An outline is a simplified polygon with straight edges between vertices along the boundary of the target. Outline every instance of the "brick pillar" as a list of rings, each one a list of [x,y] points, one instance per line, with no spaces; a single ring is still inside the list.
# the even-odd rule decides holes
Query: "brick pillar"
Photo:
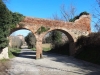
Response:
[[[36,59],[41,59],[42,57],[42,41],[38,41],[37,39],[36,46]]]
[[[70,56],[73,56],[75,53],[75,43],[74,42],[70,42],[69,47]]]

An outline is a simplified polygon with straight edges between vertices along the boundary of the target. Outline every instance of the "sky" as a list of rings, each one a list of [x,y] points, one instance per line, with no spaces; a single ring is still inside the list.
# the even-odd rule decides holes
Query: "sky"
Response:
[[[64,4],[67,10],[68,10],[71,4],[74,6],[75,6],[76,10],[76,15],[80,14],[81,12],[86,11],[90,13],[91,14],[93,13],[93,9],[95,5],[96,1],[95,3],[95,0],[9,0],[5,3],[9,10],[11,10],[13,12],[18,12],[24,15],[25,16],[40,18],[45,18],[47,19],[52,17],[54,13],[55,14],[58,14],[59,17],[61,14],[60,9],[61,5],[62,5]],[[17,35],[18,34],[24,33],[23,34],[25,37],[29,31],[16,31],[18,32],[13,33]],[[93,27],[91,24],[91,26],[93,32]]]

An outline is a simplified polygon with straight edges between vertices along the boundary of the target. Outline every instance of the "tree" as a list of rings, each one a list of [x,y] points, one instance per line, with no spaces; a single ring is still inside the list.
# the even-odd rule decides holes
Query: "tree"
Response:
[[[70,20],[70,19],[74,18],[76,10],[75,6],[74,6],[71,4],[68,10],[65,8],[65,5],[62,5],[61,8],[61,13],[63,18],[61,18],[65,21],[69,22]]]
[[[56,46],[54,45],[60,45],[62,42],[62,32],[55,30],[51,32],[52,45]]]
[[[8,10],[6,6],[3,2],[4,1],[0,0],[0,49],[1,51],[4,47],[8,46],[8,42],[7,38],[9,34],[9,30],[12,19],[12,15],[11,15],[9,10]]]
[[[74,18],[76,11],[76,10],[75,6],[71,4],[69,8],[67,10],[64,4],[62,6],[61,4],[60,11],[61,13],[60,17],[56,14],[53,15],[53,19],[56,20],[64,21],[69,22],[70,20],[70,19]]]
[[[67,22],[72,21],[73,17],[74,18],[76,10],[75,6],[74,6],[71,4],[68,10],[66,8],[64,4],[60,7],[61,16],[60,14],[61,17],[60,17],[56,14],[53,15],[53,19],[55,20],[66,21]],[[65,34],[60,31],[56,30],[52,31],[50,34],[50,38],[52,38],[48,40],[50,41],[51,40],[53,45],[57,45],[62,44],[62,35]]]
[[[93,18],[95,19],[91,22],[93,22],[96,29],[96,31],[100,32],[100,9],[99,11],[100,7],[100,0],[96,0],[97,6],[95,5],[97,7],[94,7]]]
[[[53,15],[53,19],[55,20],[66,21],[67,22],[72,21],[73,17],[74,18],[76,10],[75,6],[74,6],[71,4],[68,10],[66,9],[64,3],[60,8],[61,15],[60,16],[62,17],[60,17],[56,14]],[[64,37],[61,35],[65,34],[60,31],[56,30],[55,30],[49,33],[49,37],[46,37],[46,40],[50,42],[51,40],[52,45],[57,46],[55,45],[59,45],[63,43],[62,41],[62,37]]]
[[[14,13],[10,11],[10,13],[12,16],[12,23],[10,25],[10,30],[11,30],[16,27],[17,24],[24,19],[25,16],[24,16],[21,14],[17,12],[14,12]]]
[[[35,47],[36,41],[36,39],[34,35],[32,35],[34,34],[30,32],[25,38],[25,40],[29,48],[31,48]]]
[[[0,0],[0,50],[1,50],[7,46],[8,46],[8,41],[7,37],[8,37],[11,30],[12,29],[18,24],[16,23],[18,23],[25,17],[22,15],[17,13],[17,14],[10,11],[3,2],[4,1],[6,0]]]

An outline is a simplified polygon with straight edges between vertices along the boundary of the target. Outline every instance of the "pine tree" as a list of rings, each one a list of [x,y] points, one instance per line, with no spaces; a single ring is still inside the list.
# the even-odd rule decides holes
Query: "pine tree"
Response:
[[[0,50],[1,50],[8,45],[8,41],[7,38],[9,34],[10,29],[9,31],[9,29],[12,19],[12,15],[11,15],[9,10],[8,10],[6,6],[3,2],[4,1],[0,0]]]

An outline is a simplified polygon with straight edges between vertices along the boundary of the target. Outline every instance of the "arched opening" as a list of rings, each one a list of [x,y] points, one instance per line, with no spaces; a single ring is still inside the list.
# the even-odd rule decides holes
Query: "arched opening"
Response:
[[[43,51],[55,52],[56,53],[68,55],[73,55],[74,51],[73,53],[74,49],[74,41],[72,35],[71,37],[71,33],[70,35],[67,31],[59,29],[55,29],[53,30],[52,30],[46,33],[46,34],[43,39],[42,44]],[[56,39],[55,37],[56,35]],[[60,35],[59,36],[59,34],[60,34]],[[60,38],[60,39],[59,40],[59,38]],[[52,39],[53,39],[53,40],[52,41]],[[55,42],[55,40],[56,40],[56,41]]]
[[[27,30],[27,33],[25,33],[27,36],[28,32],[32,32],[32,31],[26,28],[15,28],[11,30],[9,36],[13,33],[19,31],[26,32]]]
[[[36,45],[36,39],[35,36],[32,31],[30,31],[29,29],[26,29],[25,28],[23,29],[23,28],[21,29],[21,28],[17,28],[11,31],[10,33],[10,36],[9,36],[9,50],[12,50],[11,52],[16,56],[16,51],[13,51],[16,50],[17,47],[17,52],[19,48],[20,50],[23,50],[23,52],[20,53],[24,53],[23,56],[20,57],[25,57],[25,58],[33,58],[34,57],[34,58],[36,57],[36,51],[31,51],[32,49],[36,49],[35,46]],[[28,56],[28,55],[32,55],[32,56]],[[24,52],[27,52],[27,53]],[[27,54],[27,57],[26,54]],[[13,49],[13,50],[12,49]]]

